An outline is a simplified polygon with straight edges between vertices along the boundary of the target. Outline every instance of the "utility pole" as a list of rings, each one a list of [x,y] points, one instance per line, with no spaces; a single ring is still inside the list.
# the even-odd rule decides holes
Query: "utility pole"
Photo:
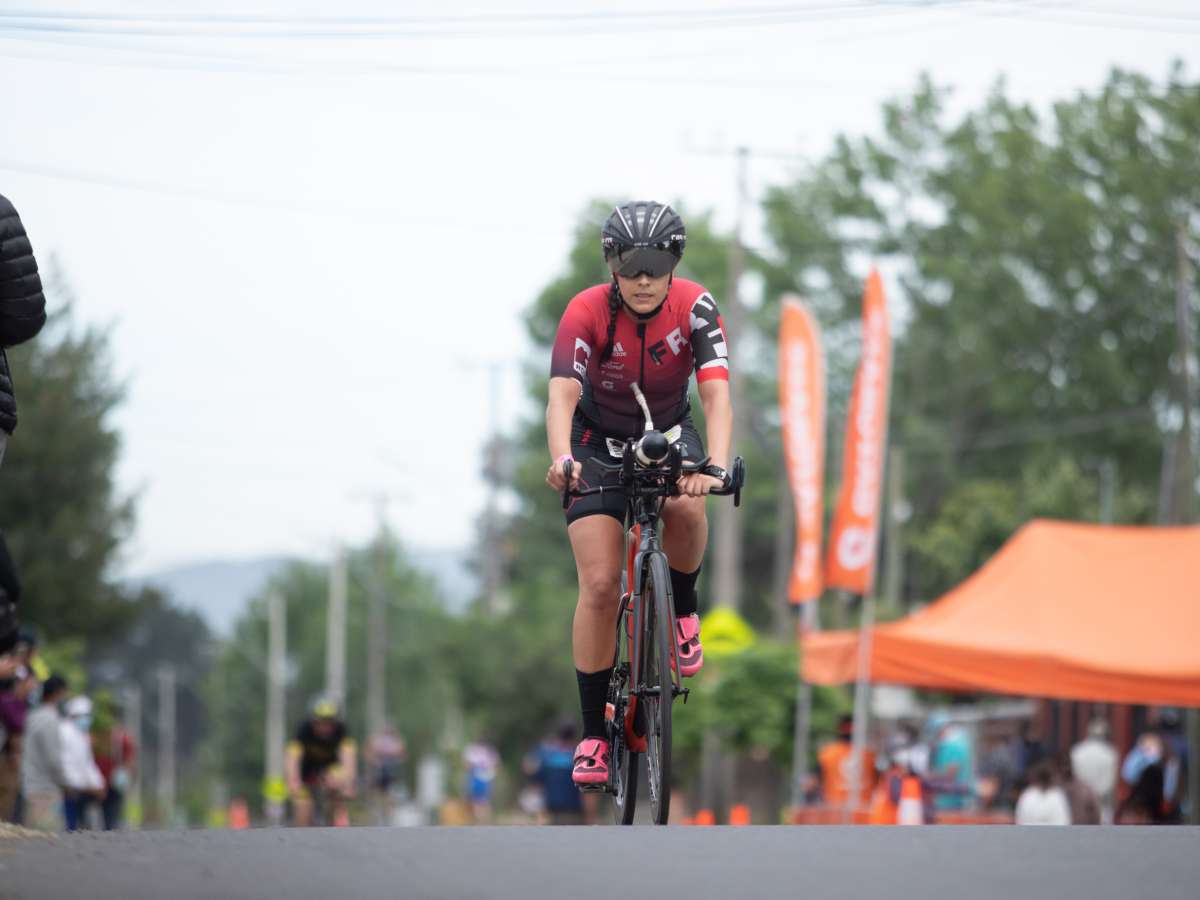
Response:
[[[344,709],[346,694],[345,683],[347,610],[346,609],[348,588],[346,553],[340,545],[336,548],[330,568],[327,623],[326,664],[326,693],[336,701],[340,708]]]
[[[284,780],[284,755],[286,668],[286,607],[284,598],[279,592],[272,592],[268,598],[268,695],[265,745],[265,782],[268,788],[267,816],[272,825],[279,825],[282,820],[282,804],[274,796],[274,788]]]
[[[714,527],[713,552],[713,593],[718,604],[735,609],[740,607],[742,555],[742,539],[741,518],[730,503],[721,503],[713,508]],[[747,169],[749,150],[746,146],[736,150],[737,170],[737,196],[734,232],[730,246],[727,294],[719,303],[730,340],[737,341],[743,337],[744,318],[739,291],[744,264],[742,237],[746,206],[748,202]],[[730,382],[733,423],[729,464],[740,446],[747,414],[743,379],[732,372]]]
[[[158,724],[157,795],[160,821],[167,827],[173,827],[175,818],[176,788],[175,768],[176,754],[176,673],[173,664],[165,663],[159,667],[157,675],[158,689]]]
[[[123,726],[133,745],[135,756],[135,765],[129,769],[130,780],[127,789],[130,808],[136,809],[139,823],[140,823],[142,807],[141,790],[141,754],[143,749],[142,738],[142,690],[139,684],[129,684],[123,692]]]
[[[381,730],[386,716],[386,690],[387,622],[385,592],[385,555],[387,551],[387,515],[388,497],[382,493],[374,497],[379,524],[372,560],[369,595],[367,646],[367,673],[366,726],[368,739]]]

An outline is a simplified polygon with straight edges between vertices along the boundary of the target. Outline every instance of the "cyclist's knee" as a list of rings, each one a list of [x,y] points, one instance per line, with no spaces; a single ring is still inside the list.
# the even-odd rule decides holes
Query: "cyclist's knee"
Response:
[[[668,528],[674,523],[684,527],[697,527],[706,521],[706,507],[705,498],[681,496],[672,498],[664,505],[662,516],[665,524]]]
[[[618,573],[605,569],[592,572],[586,572],[581,575],[580,582],[580,605],[598,612],[605,612],[615,609],[619,599],[620,582]]]

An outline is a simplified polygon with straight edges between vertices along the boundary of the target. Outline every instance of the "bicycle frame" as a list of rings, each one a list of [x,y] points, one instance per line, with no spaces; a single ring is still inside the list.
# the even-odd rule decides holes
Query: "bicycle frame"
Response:
[[[625,617],[631,614],[628,607],[632,604],[634,620],[632,630],[633,640],[630,648],[629,699],[624,716],[625,743],[632,752],[647,752],[647,741],[645,735],[637,735],[635,725],[638,701],[652,687],[643,684],[643,663],[645,658],[646,642],[654,640],[647,628],[648,603],[643,599],[648,560],[654,554],[665,554],[660,545],[658,522],[664,499],[636,495],[629,498],[626,521],[627,561],[625,575],[628,600],[618,616],[618,630],[623,626]],[[686,700],[689,690],[681,686],[677,665],[671,669],[671,700],[682,694]],[[674,617],[674,601],[669,584],[664,586],[668,597],[670,620]]]

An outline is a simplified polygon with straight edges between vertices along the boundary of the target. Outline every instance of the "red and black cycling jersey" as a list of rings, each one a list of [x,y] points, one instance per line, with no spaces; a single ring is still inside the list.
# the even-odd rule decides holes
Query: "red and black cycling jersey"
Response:
[[[605,434],[620,438],[641,434],[645,422],[630,386],[637,381],[646,397],[656,427],[664,430],[679,422],[689,409],[688,385],[691,374],[695,370],[698,382],[729,378],[727,337],[713,297],[701,284],[674,277],[665,302],[653,318],[639,322],[618,308],[613,353],[602,365],[599,359],[606,345],[609,321],[609,284],[598,285],[581,292],[570,301],[560,322],[552,352],[551,377],[571,377],[583,385],[579,411]]]

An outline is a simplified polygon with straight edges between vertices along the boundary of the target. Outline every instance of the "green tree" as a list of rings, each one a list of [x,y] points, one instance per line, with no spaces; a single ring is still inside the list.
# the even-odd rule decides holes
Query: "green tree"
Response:
[[[0,501],[4,532],[21,576],[23,590],[21,619],[38,624],[47,637],[102,638],[116,634],[136,616],[137,608],[122,593],[112,575],[118,549],[133,525],[133,499],[120,496],[115,484],[115,469],[121,442],[112,417],[123,396],[123,388],[113,375],[106,332],[93,326],[79,326],[72,317],[70,289],[56,267],[52,267],[46,290],[57,306],[39,337],[8,352],[17,389],[20,421],[0,471]]]
[[[1013,528],[1041,509],[1068,518],[1095,519],[1099,506],[1094,485],[1106,460],[1117,460],[1122,493],[1117,506],[1126,522],[1151,520],[1165,436],[1177,408],[1174,311],[1176,229],[1200,213],[1198,162],[1191,148],[1200,136],[1200,94],[1177,66],[1164,84],[1116,70],[1098,92],[1060,102],[1047,117],[1007,98],[1001,83],[979,107],[950,122],[945,93],[924,80],[912,96],[885,105],[879,137],[840,140],[831,154],[795,184],[769,191],[766,207],[772,244],[769,303],[785,288],[808,294],[837,342],[857,313],[857,299],[868,259],[880,260],[890,274],[892,306],[901,325],[896,347],[891,431],[893,443],[908,451],[906,491],[913,508],[907,547],[916,553],[908,582],[909,596],[926,601],[967,575]],[[1094,486],[1044,504],[1037,473],[1058,473],[1066,460]],[[840,392],[835,378],[831,412],[837,410]],[[831,428],[843,425],[835,411]]]

